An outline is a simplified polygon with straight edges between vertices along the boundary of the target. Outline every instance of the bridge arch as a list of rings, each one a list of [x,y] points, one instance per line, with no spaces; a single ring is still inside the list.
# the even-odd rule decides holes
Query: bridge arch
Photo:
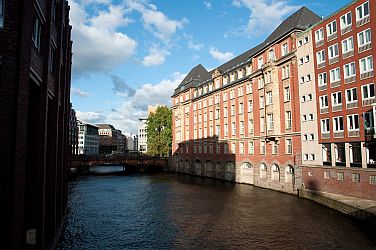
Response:
[[[273,164],[272,166],[271,173],[271,179],[274,181],[278,181],[279,183],[280,179],[280,169],[278,165],[277,164]]]
[[[254,169],[251,163],[247,162],[243,162],[240,166],[240,181],[241,183],[254,184]]]

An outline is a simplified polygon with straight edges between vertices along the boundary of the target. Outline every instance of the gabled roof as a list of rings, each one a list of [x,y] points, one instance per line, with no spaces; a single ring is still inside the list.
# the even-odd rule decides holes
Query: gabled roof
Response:
[[[236,67],[241,64],[246,62],[255,55],[263,50],[287,34],[296,29],[301,30],[305,30],[321,20],[321,18],[306,7],[302,7],[282,22],[271,34],[264,42],[223,64],[216,68],[223,73]],[[210,80],[215,69],[209,72],[200,64],[191,70],[187,76],[183,80],[175,90],[173,96],[174,96],[187,89],[191,87],[195,87],[204,82]]]

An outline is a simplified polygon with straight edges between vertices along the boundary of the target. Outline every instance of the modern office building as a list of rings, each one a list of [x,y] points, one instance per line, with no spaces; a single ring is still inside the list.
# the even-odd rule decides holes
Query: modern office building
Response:
[[[69,140],[70,154],[73,155],[77,155],[78,153],[78,130],[76,113],[74,109],[72,108],[72,104],[70,104],[69,126]]]
[[[71,27],[69,23],[69,10],[68,1],[63,0],[59,1],[33,0],[26,1],[6,0],[0,0],[0,116],[1,120],[0,135],[1,140],[0,149],[1,162],[0,173],[0,191],[1,203],[0,210],[0,240],[2,249],[55,249],[63,224],[66,213],[67,197],[67,161],[70,154],[69,137],[70,95],[72,45],[71,38]]]
[[[313,101],[307,101],[300,104],[303,111],[313,114],[314,122],[302,122],[302,133],[308,134],[309,142],[305,142],[305,138],[303,134],[303,155],[308,155],[308,162],[303,159],[304,165],[310,165],[311,155],[316,154],[315,160],[312,162],[320,167],[303,167],[303,181],[306,188],[341,194],[350,194],[358,197],[376,200],[376,149],[375,126],[375,74],[374,67],[376,55],[375,51],[376,37],[376,1],[357,0],[353,1],[336,12],[318,23],[298,38],[298,53],[301,59],[306,53],[311,56],[308,64],[304,58],[304,65],[299,66],[299,72],[301,76],[310,75],[311,81],[300,84],[301,88],[301,98],[306,94],[312,94]],[[317,145],[321,149],[323,158],[319,158]],[[305,44],[305,37],[309,37],[309,42]],[[318,131],[312,127],[315,122]],[[312,132],[314,140],[310,141]]]
[[[255,47],[209,72],[201,65],[195,66],[176,89],[172,97],[173,135],[173,168],[178,171],[224,179],[290,192],[296,192],[295,181],[295,170],[301,156],[301,124],[299,99],[295,98],[299,96],[298,70],[298,61],[296,55],[296,37],[300,33],[321,20],[316,14],[303,7],[280,24],[265,41]]]
[[[83,155],[98,155],[99,153],[99,143],[98,126],[81,121],[78,121],[78,126],[79,130],[78,135],[78,154]]]
[[[112,154],[113,152],[117,152],[118,140],[118,138],[117,133],[118,133],[117,129],[115,129],[113,125],[109,124],[97,124],[98,128],[99,142],[99,153],[102,154]]]
[[[147,151],[147,118],[139,118],[138,133],[138,151],[143,152],[141,153],[146,153]]]

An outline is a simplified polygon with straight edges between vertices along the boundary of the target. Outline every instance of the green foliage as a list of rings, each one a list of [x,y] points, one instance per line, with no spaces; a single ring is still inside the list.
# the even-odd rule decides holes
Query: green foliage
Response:
[[[150,114],[147,120],[147,140],[148,148],[147,153],[151,155],[168,156],[171,154],[172,140],[172,113],[170,109],[165,106],[157,108],[156,112]]]

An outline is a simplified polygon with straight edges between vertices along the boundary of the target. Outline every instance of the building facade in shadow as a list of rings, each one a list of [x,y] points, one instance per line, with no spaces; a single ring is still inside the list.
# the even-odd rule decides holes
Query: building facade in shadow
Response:
[[[67,202],[67,159],[70,153],[69,136],[70,92],[72,47],[68,0],[32,0],[28,1],[0,0],[1,9],[0,22],[0,113],[1,122],[0,133],[1,138],[0,151],[1,158],[0,171],[0,195],[1,199],[0,228],[0,236],[3,249],[49,249],[55,246],[64,221]]]

